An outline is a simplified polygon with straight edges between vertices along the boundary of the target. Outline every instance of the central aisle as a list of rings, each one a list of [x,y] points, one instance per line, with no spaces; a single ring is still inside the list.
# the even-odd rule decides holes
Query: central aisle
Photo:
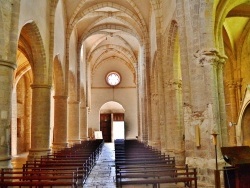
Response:
[[[114,143],[105,143],[103,147],[102,152],[100,156],[85,183],[83,187],[86,188],[116,188],[115,179],[115,160]]]

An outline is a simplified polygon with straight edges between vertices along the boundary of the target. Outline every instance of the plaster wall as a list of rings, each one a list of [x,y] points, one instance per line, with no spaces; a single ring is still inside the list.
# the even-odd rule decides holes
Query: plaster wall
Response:
[[[91,97],[91,104],[89,116],[89,124],[88,128],[91,128],[95,130],[100,130],[100,123],[99,116],[101,107],[106,103],[112,101],[119,103],[125,110],[124,116],[125,120],[125,132],[126,138],[134,138],[138,135],[137,114],[137,97],[136,78],[134,74],[133,75],[133,70],[118,59],[109,59],[108,61],[104,61],[92,74]],[[114,87],[108,85],[105,79],[108,72],[117,71],[121,76],[121,83]]]
[[[243,139],[242,125],[241,127],[242,123],[242,118],[245,111],[250,102],[250,85],[249,85],[245,88],[244,99],[243,97],[242,108],[241,106],[239,117],[237,121],[236,125],[232,125],[235,126],[236,126],[236,136],[237,144],[238,146],[242,146],[243,145],[244,137]]]
[[[71,35],[69,45],[69,70],[75,73],[76,75],[77,61],[77,34],[75,30],[74,30]]]
[[[49,1],[26,0],[25,0],[22,0],[21,3],[20,9],[19,26],[18,30],[19,36],[23,26],[27,23],[34,21],[38,28],[44,44],[46,53],[47,55],[49,52],[49,35],[50,37],[49,28],[49,12],[48,5]]]
[[[175,0],[171,0],[165,1],[163,0],[162,3],[162,14],[164,19],[162,21],[162,30],[163,28],[162,32],[164,32],[170,24],[172,20],[173,15],[176,9],[176,2]]]
[[[240,65],[241,78],[245,78],[243,79],[242,80],[242,85],[241,89],[242,97],[243,99],[246,90],[248,87],[248,85],[250,82],[249,65],[250,67],[249,58],[249,54],[250,50],[249,46],[250,42],[250,37],[249,34],[245,41],[243,45],[241,54]]]
[[[55,16],[54,29],[55,33],[54,38],[54,52],[53,56],[54,56],[58,55],[61,63],[62,63],[63,67],[62,65],[63,68],[65,64],[65,37],[66,39],[65,23],[64,8],[62,2],[63,1],[59,1],[59,2],[56,8]]]
[[[99,119],[100,108],[107,102],[113,101],[117,102],[122,105],[125,110],[124,116],[125,120],[125,134],[127,139],[135,139],[138,134],[137,119],[137,110],[136,93],[136,88],[122,88],[118,89],[106,88],[101,89],[95,88],[96,89],[92,89],[92,104],[91,111],[89,115],[89,128],[91,128],[95,130],[100,130],[100,117]]]

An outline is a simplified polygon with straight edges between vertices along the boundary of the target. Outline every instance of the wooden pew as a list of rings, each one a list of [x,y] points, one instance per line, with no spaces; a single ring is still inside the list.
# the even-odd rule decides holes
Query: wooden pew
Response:
[[[160,168],[156,166],[151,165],[153,166],[148,166],[136,168],[134,165],[133,168],[129,168],[131,167],[126,168],[122,167],[122,168],[116,170],[116,175],[117,187],[121,187],[124,185],[146,184],[152,184],[154,188],[155,187],[159,187],[159,184],[166,183],[177,183],[181,182],[185,184],[183,185],[187,187],[192,187],[192,185],[197,188],[197,184],[196,169],[191,169],[186,166],[180,167],[175,167],[175,168],[167,166],[161,166]]]
[[[115,159],[116,173],[116,177],[117,187],[121,187],[124,185],[149,184],[153,184],[153,187],[158,187],[164,183],[184,183],[184,187],[193,187],[197,188],[197,178],[196,169],[191,169],[187,166],[178,167],[175,165],[175,161],[174,157],[165,156],[158,151],[151,147],[149,147],[142,143],[136,140],[123,140],[115,142],[115,153],[116,161]]]
[[[53,165],[49,164],[40,166],[39,164],[31,161],[29,161],[24,164],[23,165],[23,172],[25,173],[31,171],[37,172],[38,171],[51,171],[56,173],[65,172],[63,171],[69,172],[73,172],[77,170],[77,176],[78,184],[84,184],[87,178],[89,173],[87,169],[84,165],[85,164],[73,163],[70,164],[66,163],[57,163]]]
[[[103,140],[96,140],[92,141],[87,141],[80,144],[76,144],[70,148],[66,148],[53,154],[49,154],[33,161],[27,161],[23,166],[22,170],[12,169],[2,169],[1,176],[0,187],[17,186],[21,187],[24,186],[33,186],[38,187],[49,186],[76,187],[83,184],[94,165],[100,154],[103,144]]]
[[[10,186],[20,186],[18,187],[25,186],[33,186],[37,187],[50,186],[50,187],[57,186],[77,187],[78,182],[77,181],[77,170],[73,172],[64,172],[38,171],[28,171],[24,172],[21,170],[5,168],[1,170],[0,185],[0,187],[3,188]]]

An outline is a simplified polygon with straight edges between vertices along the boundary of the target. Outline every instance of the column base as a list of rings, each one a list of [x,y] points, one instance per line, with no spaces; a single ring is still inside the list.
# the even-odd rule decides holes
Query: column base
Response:
[[[32,160],[31,161],[35,159],[36,158],[38,158],[42,156],[46,155],[51,152],[51,149],[47,148],[46,149],[44,148],[42,149],[30,149],[29,152],[28,156],[28,160]]]
[[[73,146],[75,144],[80,144],[81,142],[81,140],[79,139],[74,140],[72,139],[73,140],[68,140],[69,146]]]
[[[175,160],[177,165],[184,165],[185,163],[185,151],[183,150],[178,150],[180,151],[175,150],[174,152]]]
[[[53,143],[52,150],[55,151],[60,150],[64,148],[67,148],[69,144],[67,143],[62,143],[64,142],[60,143]]]
[[[149,144],[151,146],[154,148],[158,149],[158,150],[162,149],[160,147],[160,144],[161,146],[160,141],[150,141]]]
[[[11,163],[11,157],[10,156],[8,157],[1,157],[0,160],[0,168],[12,168],[13,167]]]
[[[79,139],[82,141],[86,141],[90,139],[87,137],[83,137]]]

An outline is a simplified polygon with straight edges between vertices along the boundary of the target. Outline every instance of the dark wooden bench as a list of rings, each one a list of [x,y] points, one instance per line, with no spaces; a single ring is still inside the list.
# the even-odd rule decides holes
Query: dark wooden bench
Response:
[[[11,186],[20,186],[18,187],[27,186],[33,186],[37,187],[50,186],[50,187],[57,186],[77,187],[78,184],[77,179],[77,170],[73,172],[66,172],[60,171],[62,172],[36,171],[28,171],[24,172],[21,170],[5,168],[1,170],[0,185],[1,188]]]
[[[61,174],[61,172],[71,173],[73,172],[77,172],[76,175],[77,180],[78,184],[78,185],[82,185],[86,181],[87,177],[88,176],[85,168],[81,168],[72,166],[64,166],[58,167],[60,166],[52,167],[54,166],[48,167],[36,167],[24,164],[23,170],[24,174],[27,172],[29,173],[31,171],[35,173],[42,171],[57,174]]]
[[[1,169],[1,176],[0,187],[16,186],[20,187],[25,186],[32,187],[42,187],[47,186],[51,187],[55,186],[70,187],[76,187],[83,184],[94,165],[101,152],[103,144],[103,140],[95,140],[91,141],[86,141],[79,144],[74,145],[70,148],[65,148],[61,150],[34,160],[32,161],[26,161],[21,170],[13,169]]]
[[[49,161],[43,162],[39,161],[35,160],[37,161],[28,161],[24,164],[23,165],[23,171],[38,170],[45,170],[47,169],[53,171],[73,170],[78,169],[79,175],[78,174],[79,179],[83,179],[82,180],[81,182],[85,182],[86,179],[91,171],[91,168],[85,163],[74,161]]]
[[[184,187],[193,187],[197,188],[197,176],[196,169],[191,169],[187,166],[177,167],[175,164],[175,157],[166,156],[160,152],[151,147],[149,147],[142,143],[136,140],[131,140],[129,141],[123,140],[121,141],[115,142],[115,153],[116,161],[115,159],[116,173],[116,179],[117,187],[121,187],[124,185],[151,184],[155,187],[159,187],[160,184],[171,183],[184,183]]]
[[[184,183],[184,186],[192,188],[193,187],[197,188],[197,181],[196,177],[168,177],[164,176],[164,177],[157,178],[150,176],[140,179],[138,178],[133,180],[129,179],[130,180],[121,180],[117,185],[117,187],[121,187],[124,185],[143,185],[143,184],[147,185],[152,184],[153,188],[156,188],[160,186],[160,184],[162,184],[167,183],[165,184],[174,183]]]
[[[159,184],[166,183],[180,183],[180,182],[184,183],[184,186],[189,187],[193,187],[191,186],[197,187],[197,184],[196,169],[191,169],[186,166],[180,167],[169,167],[167,166],[159,168],[158,167],[150,166],[151,167],[131,168],[121,168],[116,170],[116,178],[118,188],[123,186],[121,185],[145,184],[152,184],[154,188],[155,187],[159,187]]]
[[[64,157],[60,155],[61,156],[53,155],[46,155],[48,156],[43,156],[39,159],[34,160],[41,165],[45,164],[58,163],[80,163],[85,164],[85,167],[89,169],[89,170],[93,168],[96,162],[96,159],[91,155],[85,155],[73,156],[69,157],[69,156]]]

